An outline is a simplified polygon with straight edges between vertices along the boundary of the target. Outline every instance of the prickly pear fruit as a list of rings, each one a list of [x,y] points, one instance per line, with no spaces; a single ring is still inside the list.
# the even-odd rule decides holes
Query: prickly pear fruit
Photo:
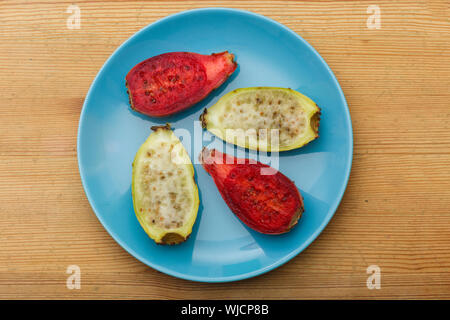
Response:
[[[192,231],[196,218],[199,205],[198,189],[194,179],[194,170],[188,154],[179,140],[168,125],[152,127],[153,132],[139,149],[134,159],[132,173],[132,194],[134,210],[138,220],[149,237],[159,244],[177,244],[186,240]]]
[[[265,87],[254,87],[250,88],[243,88],[234,90],[221,97],[217,103],[204,111],[200,118],[203,127],[217,135],[223,140],[245,148],[264,151],[284,151],[299,148],[318,137],[318,131],[320,116],[320,110],[314,101],[300,93],[289,88]]]
[[[251,162],[247,159],[239,159],[222,153],[214,149],[210,150],[204,148],[200,156],[200,160],[204,168],[212,177],[221,195],[233,213],[250,228],[265,234],[279,234],[286,233],[296,225],[304,210],[303,200],[298,190],[293,182],[280,172],[264,164],[255,161]]]
[[[187,108],[202,100],[214,89],[220,86],[235,70],[238,65],[234,61],[234,55],[226,52],[209,55],[185,52],[174,52],[158,55],[141,62],[131,69],[125,78],[131,106],[135,111],[154,117],[161,117],[171,115]]]

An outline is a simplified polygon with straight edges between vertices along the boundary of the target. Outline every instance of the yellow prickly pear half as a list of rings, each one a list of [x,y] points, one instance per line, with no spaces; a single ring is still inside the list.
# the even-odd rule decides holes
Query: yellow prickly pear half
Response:
[[[292,89],[271,87],[254,87],[237,89],[221,97],[217,103],[204,111],[200,118],[202,126],[227,142],[249,149],[265,151],[284,151],[299,148],[317,138],[320,118],[320,109],[314,101],[302,94]]]
[[[168,125],[152,127],[153,131],[139,149],[133,162],[132,175],[132,193],[134,210],[138,220],[149,237],[159,244],[177,244],[186,240],[191,233],[195,222],[199,206],[198,188],[194,179],[194,169],[188,154],[179,140]]]

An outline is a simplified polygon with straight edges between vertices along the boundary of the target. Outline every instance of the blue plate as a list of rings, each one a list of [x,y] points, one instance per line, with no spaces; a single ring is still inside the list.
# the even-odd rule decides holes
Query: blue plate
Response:
[[[122,247],[142,262],[166,274],[185,279],[208,282],[222,282],[239,280],[259,275],[282,265],[306,248],[320,233],[332,217],[344,193],[351,169],[353,142],[350,115],[343,93],[333,73],[317,52],[301,37],[286,27],[261,15],[233,9],[214,8],[186,11],[162,19],[144,28],[121,45],[106,62],[96,77],[88,93],[81,113],[78,135],[78,163],[83,186],[92,208],[105,228]],[[279,170],[295,182],[304,197],[306,211],[295,228],[286,234],[277,236],[264,235],[247,228],[236,218],[223,201],[211,177],[198,164],[194,165],[200,194],[200,206],[197,219],[190,238],[185,243],[175,246],[156,245],[140,227],[133,210],[131,190],[131,164],[137,150],[150,133],[150,126],[168,122],[175,128],[185,128],[193,134],[194,124],[204,108],[212,105],[224,94],[234,89],[252,86],[267,86],[290,87],[312,98],[322,109],[319,138],[301,149],[280,153]],[[125,76],[134,65],[152,56],[171,51],[187,51],[208,54],[227,50],[235,54],[239,67],[231,78],[202,102],[179,114],[163,119],[153,119],[130,110],[125,84]],[[188,148],[192,159],[199,157]]]

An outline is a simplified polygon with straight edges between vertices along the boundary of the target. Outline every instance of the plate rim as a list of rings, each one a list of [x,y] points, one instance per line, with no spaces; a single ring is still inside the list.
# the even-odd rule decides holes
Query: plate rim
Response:
[[[93,211],[103,227],[118,244],[136,259],[148,266],[158,271],[177,278],[198,282],[215,283],[222,283],[243,280],[264,274],[285,264],[307,248],[323,231],[334,216],[338,207],[341,202],[348,184],[353,160],[353,131],[350,113],[347,102],[342,89],[334,73],[317,50],[298,34],[286,26],[273,19],[251,11],[240,9],[220,7],[208,7],[180,11],[166,16],[147,25],[129,37],[115,49],[105,61],[97,73],[89,88],[83,103],[82,109],[80,114],[77,135],[77,159],[79,172],[84,192]],[[114,231],[104,222],[96,207],[90,194],[81,160],[81,145],[80,134],[88,103],[100,76],[111,59],[125,46],[136,37],[157,25],[179,17],[185,15],[202,12],[214,12],[212,11],[221,12],[238,13],[244,15],[249,15],[265,21],[291,34],[308,47],[311,51],[322,63],[330,74],[345,108],[345,117],[349,127],[349,153],[347,156],[347,166],[345,174],[345,181],[339,191],[336,199],[330,209],[331,214],[327,215],[321,225],[312,233],[308,239],[287,255],[279,259],[273,263],[253,271],[229,276],[209,277],[211,276],[196,276],[178,272],[157,264],[148,261],[137,253],[118,237]]]

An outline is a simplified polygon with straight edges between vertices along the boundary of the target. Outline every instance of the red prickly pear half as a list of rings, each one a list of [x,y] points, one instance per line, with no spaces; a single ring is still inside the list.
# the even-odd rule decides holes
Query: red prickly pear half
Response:
[[[303,201],[299,191],[291,180],[278,171],[264,164],[255,161],[251,162],[247,159],[240,159],[221,153],[214,149],[210,150],[204,148],[200,156],[200,160],[204,168],[212,177],[221,195],[233,213],[250,228],[265,234],[280,234],[285,233],[292,229],[297,223],[304,210]],[[273,171],[268,175],[261,174],[262,170]]]
[[[206,97],[212,90],[220,86],[235,70],[238,65],[234,61],[234,55],[226,52],[209,55],[185,52],[174,52],[158,55],[141,62],[131,69],[126,77],[126,84],[132,109],[149,116],[158,117],[168,116],[188,108]]]

